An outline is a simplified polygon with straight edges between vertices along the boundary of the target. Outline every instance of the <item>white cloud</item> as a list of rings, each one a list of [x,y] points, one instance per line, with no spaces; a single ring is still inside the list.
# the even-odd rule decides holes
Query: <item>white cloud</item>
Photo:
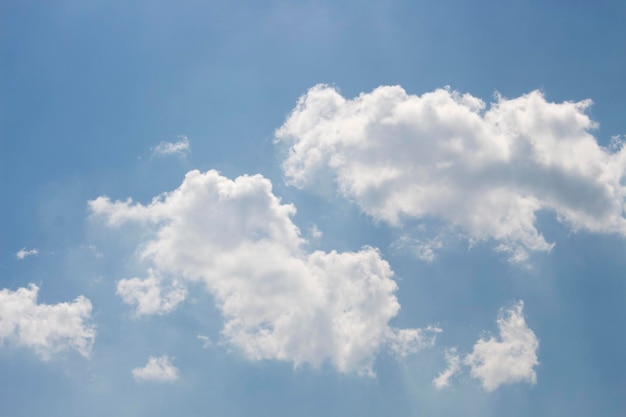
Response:
[[[187,137],[183,135],[180,136],[178,136],[179,141],[173,142],[161,141],[153,150],[153,155],[168,155],[177,154],[182,155],[190,153],[190,143]]]
[[[500,335],[499,340],[491,336],[488,340],[480,339],[474,346],[473,351],[464,358],[464,364],[470,366],[472,376],[480,380],[484,389],[488,391],[493,391],[503,384],[508,384],[520,382],[536,383],[536,374],[534,367],[538,365],[538,361],[536,352],[539,346],[539,342],[533,331],[527,326],[523,314],[523,302],[520,301],[507,311],[501,311],[497,322]]]
[[[52,355],[68,348],[73,348],[85,357],[89,357],[95,338],[95,329],[93,325],[88,323],[91,314],[92,306],[89,300],[84,297],[80,296],[70,303],[46,304],[37,304],[37,296],[39,288],[32,284],[27,288],[20,288],[15,291],[4,289],[0,290],[0,344],[7,341],[19,346],[32,348],[43,360],[48,360]]]
[[[38,255],[38,249],[34,248],[30,250],[28,250],[24,247],[16,253],[16,257],[18,260],[22,260],[29,256]]]
[[[236,347],[251,360],[271,359],[290,361],[296,366],[307,363],[315,367],[330,361],[339,371],[372,374],[373,357],[384,345],[395,351],[402,340],[402,352],[411,352],[429,343],[433,331],[413,329],[398,330],[389,326],[389,320],[398,313],[400,306],[394,294],[397,288],[391,269],[374,248],[366,247],[357,252],[307,252],[299,230],[291,220],[296,207],[281,202],[272,192],[271,182],[259,175],[239,177],[232,181],[215,171],[202,172],[190,171],[178,189],[160,196],[147,205],[135,204],[131,200],[112,202],[105,196],[89,202],[92,212],[114,227],[131,222],[143,224],[151,237],[141,245],[140,257],[147,266],[148,278],[119,281],[126,284],[132,281],[132,290],[118,290],[128,303],[136,305],[139,313],[157,313],[173,308],[175,303],[163,304],[163,287],[173,283],[173,276],[188,282],[200,282],[212,294],[224,318],[222,337],[225,342]],[[177,304],[181,297],[173,297]]]
[[[209,337],[204,335],[198,335],[197,337],[201,342],[202,340],[202,347],[205,349],[211,347],[213,343]]]
[[[424,329],[392,329],[392,331],[387,334],[387,343],[390,350],[392,352],[401,358],[416,353],[426,347],[430,347],[434,345],[436,335],[442,331],[439,327],[429,326]]]
[[[170,358],[166,355],[159,357],[149,357],[147,364],[142,368],[136,368],[131,371],[136,380],[143,380],[157,382],[172,382],[179,379],[179,370],[171,363]]]
[[[323,232],[318,228],[316,224],[314,224],[310,227],[309,232],[310,236],[314,239],[318,239],[322,237],[323,236]]]
[[[174,280],[165,284],[156,276],[152,270],[148,270],[148,277],[143,279],[139,278],[122,279],[118,282],[116,292],[126,304],[136,304],[136,313],[139,315],[162,314],[169,313],[180,303],[186,298],[186,287],[180,283]]]
[[[439,89],[421,96],[409,95],[399,86],[381,87],[350,100],[343,98],[333,87],[318,85],[307,91],[276,135],[276,141],[289,149],[282,168],[288,182],[300,188],[313,188],[336,183],[341,193],[374,218],[399,227],[406,218],[422,221],[441,220],[472,242],[495,241],[498,250],[506,252],[514,262],[524,262],[531,252],[548,252],[553,248],[536,228],[536,213],[541,210],[551,211],[574,231],[626,234],[626,220],[624,216],[626,150],[616,138],[611,149],[602,148],[590,132],[596,126],[585,113],[592,101],[549,103],[538,90],[511,100],[499,96],[488,107],[478,98],[446,89]],[[431,257],[429,248],[425,248],[425,258]]]
[[[414,238],[408,235],[403,235],[391,245],[396,249],[405,249],[410,251],[418,258],[426,262],[432,262],[435,258],[436,254],[435,252],[443,247],[443,243],[441,238],[437,237],[425,240],[422,240],[418,238]]]
[[[434,386],[438,389],[442,389],[449,386],[449,381],[451,377],[460,371],[461,365],[461,361],[460,357],[457,353],[455,347],[450,349],[446,350],[445,357],[447,365],[447,368],[438,375],[433,381]]]

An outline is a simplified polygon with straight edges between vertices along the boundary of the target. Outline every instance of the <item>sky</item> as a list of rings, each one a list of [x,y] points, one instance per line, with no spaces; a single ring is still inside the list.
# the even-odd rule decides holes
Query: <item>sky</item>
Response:
[[[0,190],[3,200],[0,222],[0,415],[5,416],[400,416],[626,416],[626,279],[626,170],[625,125],[626,4],[618,1],[389,1],[125,2],[33,0],[0,2]]]

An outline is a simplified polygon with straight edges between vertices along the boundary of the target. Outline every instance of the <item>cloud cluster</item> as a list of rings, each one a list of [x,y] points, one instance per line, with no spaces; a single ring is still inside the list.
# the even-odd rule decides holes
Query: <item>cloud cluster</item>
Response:
[[[43,360],[48,360],[52,355],[68,348],[73,348],[85,357],[89,357],[95,337],[95,327],[89,323],[92,307],[90,301],[81,295],[71,303],[45,304],[37,304],[37,296],[39,288],[32,284],[27,288],[20,288],[15,291],[4,289],[0,290],[0,344],[7,341],[19,346],[32,348]]]
[[[141,380],[157,382],[172,382],[178,380],[179,376],[179,369],[172,365],[170,358],[166,355],[159,357],[149,357],[147,364],[142,368],[136,368],[131,371],[136,380]]]
[[[499,332],[499,338],[479,339],[475,344],[472,351],[462,359],[454,347],[446,352],[447,368],[432,381],[435,387],[440,389],[448,386],[450,378],[461,370],[461,365],[469,366],[472,377],[479,379],[484,389],[491,392],[504,384],[510,384],[519,382],[536,383],[536,373],[534,369],[538,364],[537,351],[539,347],[539,342],[535,334],[527,325],[523,313],[523,302],[519,301],[509,309],[500,311],[497,321]]]
[[[305,94],[282,126],[276,132],[276,141],[289,149],[282,166],[287,181],[300,188],[326,187],[334,182],[342,195],[358,204],[363,211],[378,220],[397,226],[405,219],[429,220],[434,218],[444,222],[448,234],[450,230],[460,233],[471,241],[494,241],[497,250],[508,253],[512,261],[524,261],[531,252],[549,252],[552,247],[535,227],[536,212],[546,210],[555,213],[558,219],[575,231],[626,234],[626,221],[623,214],[626,189],[623,185],[626,162],[626,150],[619,144],[611,149],[602,148],[591,133],[595,125],[585,113],[591,101],[550,103],[538,90],[512,100],[497,96],[496,101],[488,106],[478,98],[446,89],[439,89],[419,96],[407,94],[400,86],[384,86],[347,100],[334,88],[319,84]],[[426,247],[425,259],[432,258]]]
[[[437,329],[394,329],[388,322],[398,313],[400,306],[394,294],[397,288],[391,268],[375,249],[368,246],[357,252],[305,252],[299,229],[291,220],[296,207],[281,202],[272,192],[271,182],[260,175],[239,177],[232,181],[215,171],[190,171],[177,190],[160,195],[147,205],[125,201],[113,201],[103,196],[89,202],[92,213],[114,227],[127,222],[142,223],[151,236],[141,245],[140,256],[147,267],[146,277],[119,280],[117,291],[127,303],[135,305],[138,314],[166,313],[184,298],[184,283],[200,283],[212,294],[224,318],[222,339],[252,360],[275,359],[316,366],[328,361],[340,371],[371,374],[374,355],[384,346],[399,355],[411,353],[431,343]]]

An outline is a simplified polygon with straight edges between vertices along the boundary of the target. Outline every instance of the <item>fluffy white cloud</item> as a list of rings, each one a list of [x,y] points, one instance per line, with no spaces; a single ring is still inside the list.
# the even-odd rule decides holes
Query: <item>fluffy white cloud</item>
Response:
[[[158,382],[171,382],[176,381],[179,377],[179,370],[171,363],[170,358],[166,355],[159,357],[149,357],[147,364],[142,368],[136,368],[131,371],[136,380],[142,380]]]
[[[30,250],[28,250],[24,247],[16,253],[16,257],[18,260],[22,260],[29,256],[37,255],[39,253],[38,249],[34,248]]]
[[[153,155],[168,155],[177,154],[182,155],[186,154],[190,152],[190,143],[187,137],[182,135],[177,138],[180,139],[176,142],[172,142],[162,141],[153,149]]]
[[[177,307],[176,306],[186,298],[186,287],[175,280],[167,283],[162,283],[152,270],[148,270],[148,277],[143,279],[139,278],[123,279],[118,282],[117,287],[117,293],[126,304],[136,304],[136,313],[139,315],[162,314],[168,313]]]
[[[328,361],[341,371],[371,374],[374,354],[384,346],[400,355],[412,352],[432,342],[435,329],[393,329],[388,322],[397,314],[400,306],[394,294],[397,288],[391,269],[374,248],[366,247],[359,251],[346,253],[316,251],[308,254],[303,248],[305,242],[291,218],[295,211],[294,205],[284,204],[272,193],[271,182],[259,175],[238,177],[233,181],[212,170],[205,173],[190,171],[178,190],[160,195],[147,205],[135,204],[131,200],[112,202],[105,196],[89,202],[92,212],[116,227],[128,221],[143,224],[153,235],[141,245],[140,257],[148,268],[147,279],[121,280],[118,289],[125,301],[136,305],[139,313],[163,313],[182,300],[182,292],[163,291],[163,285],[173,285],[175,279],[202,283],[213,296],[225,319],[222,338],[252,360],[273,359],[290,361],[296,366],[306,363],[316,366]]]
[[[474,346],[473,351],[464,358],[464,364],[470,366],[472,376],[480,380],[484,389],[488,391],[493,391],[501,385],[521,382],[536,383],[536,374],[534,367],[538,365],[538,361],[536,352],[539,346],[539,342],[533,331],[527,326],[523,314],[523,302],[520,301],[510,309],[505,311],[501,311],[497,323],[500,335],[499,340],[491,336],[488,340],[480,339]]]
[[[438,375],[433,381],[434,386],[438,389],[441,389],[449,386],[449,381],[452,376],[456,374],[460,370],[461,366],[461,360],[460,356],[456,353],[456,348],[451,348],[446,351],[445,356],[447,368]]]
[[[497,250],[508,253],[512,261],[524,261],[532,251],[549,252],[552,247],[535,227],[536,213],[541,210],[551,211],[574,231],[626,234],[626,221],[624,217],[626,150],[618,143],[610,149],[601,148],[590,131],[596,126],[585,113],[592,101],[549,103],[538,90],[514,99],[499,97],[488,106],[478,98],[446,89],[439,89],[421,96],[409,95],[399,86],[383,86],[352,99],[344,99],[335,88],[319,84],[305,94],[282,126],[276,131],[276,141],[289,149],[282,167],[289,183],[302,188],[324,186],[336,183],[341,193],[358,204],[362,210],[377,219],[399,226],[405,218],[426,221],[433,218],[444,221],[447,230],[459,232],[471,241],[495,241]],[[425,259],[431,258],[431,245],[423,250]]]
[[[19,346],[32,348],[42,359],[47,360],[54,354],[68,348],[73,348],[85,357],[89,357],[95,338],[95,329],[93,325],[88,323],[91,314],[92,306],[89,300],[84,297],[80,296],[70,303],[46,304],[37,304],[37,296],[39,288],[32,284],[27,288],[20,288],[15,291],[4,289],[0,290],[0,344],[7,341]]]

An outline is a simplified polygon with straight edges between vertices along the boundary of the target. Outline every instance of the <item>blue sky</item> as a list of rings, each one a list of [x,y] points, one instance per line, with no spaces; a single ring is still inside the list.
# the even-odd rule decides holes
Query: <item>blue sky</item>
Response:
[[[535,416],[623,416],[626,412],[625,308],[626,195],[625,96],[626,6],[617,1],[444,2],[303,2],[271,1],[247,2],[2,2],[0,8],[0,190],[5,199],[0,224],[0,415],[187,416]]]

